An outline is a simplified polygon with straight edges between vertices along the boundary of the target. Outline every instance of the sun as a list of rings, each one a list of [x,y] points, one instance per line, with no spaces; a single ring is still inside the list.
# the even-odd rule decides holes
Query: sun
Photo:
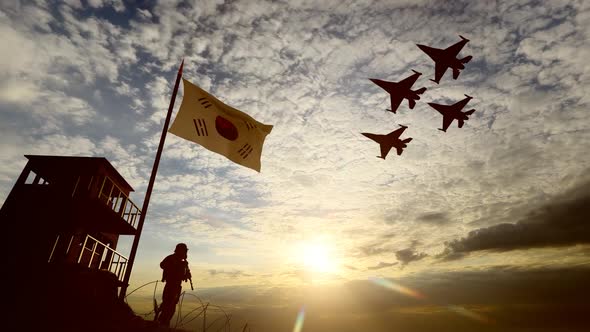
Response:
[[[320,243],[302,243],[301,257],[304,267],[308,270],[315,272],[333,272],[335,269],[335,262],[332,256],[331,258],[332,251],[330,247],[324,244]]]

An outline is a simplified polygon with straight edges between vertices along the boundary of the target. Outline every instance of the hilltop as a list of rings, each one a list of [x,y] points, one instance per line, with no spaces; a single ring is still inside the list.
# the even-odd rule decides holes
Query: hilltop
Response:
[[[117,288],[120,283],[112,273],[99,270],[91,270],[76,264],[51,264],[42,270],[30,271],[29,276],[25,282],[26,288],[20,292],[15,287],[9,290],[15,297],[15,315],[11,315],[10,325],[14,325],[11,330],[22,331],[38,330],[43,331],[60,331],[75,332],[89,331],[140,332],[175,331],[180,332],[184,330],[161,327],[153,321],[147,321],[136,315],[127,304],[120,301],[117,296]]]

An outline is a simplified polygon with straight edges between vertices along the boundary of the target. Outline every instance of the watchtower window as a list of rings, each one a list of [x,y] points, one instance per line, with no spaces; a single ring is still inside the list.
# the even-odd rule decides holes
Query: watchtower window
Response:
[[[44,185],[48,185],[49,183],[48,181],[37,174],[33,171],[30,171],[28,175],[26,181],[25,179],[25,184]]]
[[[33,184],[35,179],[37,176],[36,172],[30,171],[28,176],[25,182],[25,184]]]
[[[99,198],[112,209],[116,212],[120,213],[122,209],[127,200],[127,196],[108,176],[103,178],[103,183],[100,190],[99,194]]]

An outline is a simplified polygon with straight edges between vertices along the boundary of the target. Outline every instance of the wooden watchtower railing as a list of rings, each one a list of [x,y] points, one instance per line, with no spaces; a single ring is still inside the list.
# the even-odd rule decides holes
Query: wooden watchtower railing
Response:
[[[48,262],[52,262],[59,259],[64,259],[67,261],[71,261],[75,260],[78,264],[85,266],[91,269],[108,270],[117,276],[118,280],[122,281],[127,267],[128,258],[90,235],[86,235],[82,243],[78,243],[78,237],[74,236],[68,236],[58,235],[55,241],[49,257]],[[65,252],[60,252],[60,247],[62,251],[65,249]]]
[[[101,201],[105,202],[106,205],[111,207],[116,212],[128,223],[135,228],[140,216],[141,212],[139,208],[129,198],[108,176],[105,176],[102,183],[98,196]]]
[[[97,193],[93,189],[94,181],[98,181],[98,192],[96,197],[121,217],[121,218],[135,229],[141,215],[141,210],[110,177],[105,176],[100,178],[92,177],[90,179],[82,177],[78,177],[72,193],[72,197],[86,192]],[[88,182],[87,184],[81,182]]]

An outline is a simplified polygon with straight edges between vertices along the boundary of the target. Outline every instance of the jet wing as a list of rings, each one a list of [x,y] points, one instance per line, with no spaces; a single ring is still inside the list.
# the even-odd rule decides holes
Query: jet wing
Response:
[[[395,139],[399,139],[399,138],[401,135],[407,128],[406,126],[402,126],[401,128],[397,129],[394,131],[388,134],[387,136],[389,140]]]
[[[403,86],[403,89],[410,89],[417,80],[418,78],[421,74],[417,73],[414,74],[406,78],[399,82],[398,81],[398,85],[401,89]]]
[[[361,134],[370,139],[380,144],[383,142],[383,137],[384,135],[373,134],[369,133],[361,133]]]
[[[390,94],[390,97],[391,109],[393,113],[396,113],[396,111],[400,105],[403,100],[403,98],[402,96]]]
[[[439,83],[442,78],[448,67],[448,66],[442,63],[442,61],[438,61],[440,62],[435,62],[435,77],[434,81],[437,83]]]
[[[443,50],[423,45],[417,44],[418,47],[429,56],[435,63],[440,56],[440,52]]]
[[[448,115],[443,115],[443,126],[442,130],[445,131],[446,131],[452,122],[454,118],[452,116]]]
[[[465,45],[466,43],[465,39],[460,41],[450,46],[444,50],[447,55],[451,57],[456,57]]]
[[[384,160],[391,149],[392,147],[392,145],[388,144],[381,144],[380,146],[381,156]]]

